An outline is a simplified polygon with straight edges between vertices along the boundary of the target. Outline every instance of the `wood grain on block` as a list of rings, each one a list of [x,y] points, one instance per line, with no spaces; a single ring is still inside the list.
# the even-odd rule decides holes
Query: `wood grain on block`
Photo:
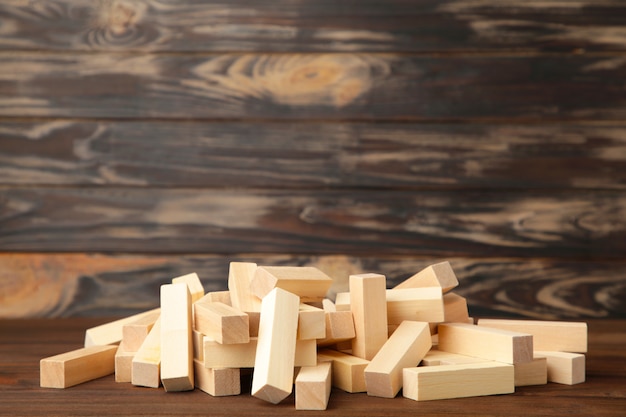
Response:
[[[347,392],[352,393],[367,392],[364,371],[370,361],[345,353],[330,349],[323,349],[318,351],[317,356],[318,363],[326,361],[332,361],[332,386],[336,387]]]
[[[292,392],[293,384],[298,316],[300,297],[282,288],[274,288],[262,299],[262,304],[258,338],[252,382],[252,395],[263,400],[276,404],[284,399]]]
[[[298,325],[297,338],[302,340],[309,339],[323,339],[326,335],[326,314],[322,309],[306,304],[301,303],[299,310]]]
[[[230,291],[226,290],[224,291],[213,291],[209,292],[203,297],[199,301],[204,299],[209,302],[220,302],[229,306],[233,306],[232,305],[230,294]]]
[[[194,382],[196,387],[205,392],[213,396],[225,396],[238,395],[241,393],[240,368],[206,368],[201,360],[194,359]]]
[[[436,322],[440,322],[444,321],[444,303],[441,288],[437,287],[393,289],[386,291],[387,315],[388,324],[393,324],[398,325],[405,320],[413,321]]]
[[[547,383],[548,374],[547,365],[547,361],[545,357],[535,357],[533,361],[514,364],[515,382],[516,387],[520,386],[543,385]]]
[[[132,382],[132,361],[137,351],[129,351],[125,349],[124,343],[121,343],[118,348],[115,354],[115,382]]]
[[[480,326],[489,327],[532,334],[534,349],[538,351],[558,351],[580,353],[587,352],[587,337],[588,332],[586,323],[582,322],[549,321],[531,320],[484,319],[483,319],[479,319],[477,324]]]
[[[446,323],[439,325],[439,333],[438,349],[444,351],[472,356],[510,364],[533,361],[533,337],[529,334],[460,323]]]
[[[349,279],[350,297],[350,306],[353,317],[355,329],[355,337],[352,341],[352,351],[353,355],[364,359],[371,360],[386,341],[388,337],[387,320],[386,283],[385,275],[371,274],[350,275]]]
[[[298,410],[326,410],[330,396],[331,388],[332,362],[321,362],[315,366],[301,368],[295,380],[295,408]]]
[[[203,297],[205,293],[203,285],[198,276],[196,272],[177,277],[172,279],[172,283],[183,283],[187,284],[191,297],[192,303],[198,300]]]
[[[547,362],[547,377],[549,382],[570,385],[578,384],[584,382],[586,378],[586,362],[584,354],[553,351],[535,351],[535,358],[546,358]]]
[[[46,358],[40,360],[40,386],[47,388],[66,388],[111,374],[115,372],[115,356],[118,346],[106,346],[96,345],[94,346],[86,347]]]
[[[335,303],[335,309],[338,311],[350,311],[350,292],[340,292],[336,294]]]
[[[466,298],[459,295],[453,292],[449,292],[443,295],[444,311],[444,321],[448,322],[470,323],[469,313]],[[473,320],[470,321],[473,325]]]
[[[514,392],[514,369],[513,365],[490,361],[481,363],[405,368],[403,372],[403,396],[417,401],[457,398],[512,393]]]
[[[435,349],[431,349],[424,357],[420,363],[420,366],[428,366],[451,365],[459,365],[464,364],[485,362],[490,361],[487,359],[447,352]]]
[[[130,323],[123,325],[122,332],[123,336],[121,345],[124,345],[125,350],[135,352],[140,348],[153,326],[160,316],[160,309],[156,309]]]
[[[261,308],[261,299],[251,292],[251,285],[258,264],[250,262],[230,262],[228,274],[228,288],[230,293],[232,306],[246,313],[253,312],[260,312]]]
[[[260,298],[264,298],[273,288],[280,288],[290,292],[300,297],[301,302],[305,303],[310,302],[321,302],[328,291],[332,283],[332,279],[327,275],[315,267],[305,266],[301,267],[293,266],[260,266],[255,269],[255,274],[250,286],[252,293]]]
[[[219,302],[198,301],[194,305],[195,329],[221,344],[245,343],[249,342],[250,335],[249,326],[249,316],[235,308]]]
[[[250,337],[258,337],[259,326],[260,322],[260,311],[250,311],[245,313],[248,315],[249,325],[249,331]]]
[[[427,322],[403,321],[392,335],[385,343],[364,371],[367,391],[367,395],[388,398],[394,398],[402,387],[402,369],[417,366],[422,359],[431,348],[432,344],[430,330]]]
[[[355,337],[355,331],[353,317],[351,311],[328,311],[325,313],[326,327],[325,337],[317,340],[317,345],[322,347],[325,346],[329,346],[341,342],[349,341]]]
[[[194,390],[193,352],[192,333],[192,302],[187,284],[183,283],[161,285],[161,380],[166,392]]]
[[[443,293],[446,293],[459,285],[456,275],[448,261],[444,261],[427,267],[394,287],[394,289],[416,288],[431,287],[440,287]]]
[[[116,344],[122,341],[123,337],[123,326],[133,322],[143,317],[152,315],[153,313],[159,309],[154,309],[117,320],[87,329],[85,333],[85,339],[84,346],[87,347],[97,345],[103,345]]]
[[[132,377],[131,381],[133,385],[157,388],[160,386],[161,380],[161,317],[155,323],[151,330],[133,359],[132,364]]]

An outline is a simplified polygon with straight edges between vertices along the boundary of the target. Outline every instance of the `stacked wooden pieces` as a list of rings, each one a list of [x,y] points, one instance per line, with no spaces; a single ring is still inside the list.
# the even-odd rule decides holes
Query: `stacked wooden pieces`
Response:
[[[416,401],[512,393],[519,386],[544,384],[548,381],[567,384],[584,382],[587,344],[587,324],[523,320],[473,320],[469,315],[465,298],[453,292],[459,283],[448,261],[434,264],[388,290],[385,276],[371,273],[349,276],[349,292],[338,294],[334,303],[324,297],[333,280],[313,267],[275,266],[258,266],[254,263],[232,262],[229,271],[228,290],[205,294],[197,274],[190,274],[176,278],[161,288],[161,308],[86,330],[84,349],[41,360],[41,386],[63,388],[114,372],[116,381],[151,387],[163,386],[167,392],[197,388],[215,397],[241,394],[240,369],[252,368],[252,396],[271,403],[283,402],[295,389],[295,408],[305,410],[324,410],[328,405],[332,386],[351,393],[365,392],[371,396],[394,398],[401,390],[403,396]]]

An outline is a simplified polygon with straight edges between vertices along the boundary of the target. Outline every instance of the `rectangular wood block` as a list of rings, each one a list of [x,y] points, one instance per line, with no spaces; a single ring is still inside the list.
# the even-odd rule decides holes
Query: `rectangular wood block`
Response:
[[[297,410],[325,410],[327,407],[331,390],[331,380],[332,362],[323,362],[311,367],[302,367],[298,373],[295,382],[295,406]]]
[[[192,303],[201,299],[204,295],[204,289],[202,284],[196,272],[180,276],[172,279],[172,284],[181,283],[185,283],[188,287],[190,294]]]
[[[114,373],[115,369],[115,356],[118,346],[101,346],[97,345],[79,349],[46,358],[40,360],[40,386],[47,388],[67,388]]]
[[[192,332],[192,341],[194,354],[194,358],[204,362],[204,341],[205,335],[198,331],[194,329]]]
[[[213,396],[226,396],[239,395],[241,392],[240,369],[236,368],[206,368],[201,360],[194,359],[195,386],[201,390]]]
[[[542,385],[547,384],[547,362],[546,358],[535,358],[533,361],[514,364],[515,380],[515,387],[521,386]]]
[[[197,301],[215,302],[219,302],[227,305],[232,307],[232,303],[230,295],[230,291],[226,290],[227,291],[214,291],[206,293],[205,296]]]
[[[192,332],[191,297],[187,284],[183,283],[161,285],[161,381],[166,391],[185,391],[194,389],[193,352]]]
[[[355,332],[352,311],[329,311],[325,313],[326,329],[325,338],[317,340],[318,346],[329,346],[337,343],[352,340],[355,336]]]
[[[261,314],[251,392],[253,396],[274,404],[278,403],[288,396],[293,390],[293,383],[298,317],[300,298],[296,295],[281,288],[273,288],[262,300]]]
[[[448,365],[406,368],[403,371],[403,396],[416,401],[421,401],[513,393],[514,391],[514,369],[513,365],[489,361],[480,363],[456,365]]]
[[[324,310],[310,305],[301,303],[299,310],[298,325],[297,338],[302,340],[307,339],[320,339],[325,337],[326,333],[326,316]]]
[[[364,371],[367,391],[367,395],[388,398],[394,398],[402,387],[402,368],[416,367],[432,346],[430,330],[427,322],[403,321],[392,335],[385,343]]]
[[[336,294],[335,303],[335,310],[338,311],[350,311],[350,292],[341,292]]]
[[[490,361],[487,359],[480,358],[443,351],[435,349],[431,349],[425,356],[420,363],[420,366],[456,365],[472,363],[480,363]]]
[[[312,302],[322,302],[332,283],[332,279],[317,268],[313,267],[277,266],[259,266],[256,270],[250,288],[253,294],[260,298],[262,298],[274,288],[280,288],[296,295],[300,297],[301,302],[305,303]]]
[[[133,385],[157,388],[160,386],[161,345],[161,320],[159,317],[153,326],[150,332],[137,352],[132,361],[132,366],[131,381]]]
[[[136,320],[123,326],[122,331],[122,343],[126,351],[136,352],[140,347],[152,328],[154,324],[160,316],[160,309],[152,311]]]
[[[546,358],[547,362],[547,381],[561,384],[572,385],[581,383],[585,381],[585,354],[551,351],[535,351],[535,358]]]
[[[247,313],[252,312],[260,312],[261,308],[261,299],[252,293],[250,286],[257,268],[257,264],[248,262],[231,262],[229,265],[228,288],[230,293],[231,305],[239,310]]]
[[[250,337],[249,324],[249,316],[235,308],[219,302],[198,301],[194,305],[194,311],[195,319],[194,321],[195,329],[219,343],[225,344],[242,343],[247,343]]]
[[[355,329],[355,337],[352,341],[352,351],[353,355],[364,359],[371,360],[386,341],[388,337],[387,320],[386,280],[384,275],[376,274],[361,274],[349,276],[350,303]]]
[[[444,311],[444,322],[451,322],[468,323],[470,320],[467,304],[467,300],[463,297],[453,292],[450,292],[443,295]],[[473,319],[471,323],[473,324]]]
[[[98,345],[104,345],[117,344],[121,342],[123,337],[123,326],[133,322],[147,315],[152,314],[155,310],[148,311],[120,319],[87,329],[85,333],[85,339],[84,346],[86,347]]]
[[[416,288],[431,287],[440,287],[443,293],[446,293],[454,288],[459,284],[456,276],[451,266],[447,260],[427,267],[394,287],[394,289]]]
[[[132,378],[132,361],[136,353],[135,351],[129,351],[125,350],[124,342],[118,346],[115,356],[115,382],[131,382]]]
[[[583,322],[571,322],[526,320],[486,319],[479,319],[478,325],[483,326],[525,333],[532,334],[533,338],[534,349],[538,351],[559,351],[579,353],[587,352],[588,344],[588,333],[587,324]]]
[[[386,291],[387,315],[388,324],[400,324],[403,320],[432,322],[440,322],[444,321],[444,303],[441,288],[437,287],[394,289]]]
[[[332,386],[336,387],[350,393],[367,392],[364,371],[370,361],[338,351],[329,349],[318,350],[318,362],[332,361]]]
[[[438,350],[482,358],[511,364],[532,361],[533,357],[533,335],[460,323],[439,324],[439,335]]]

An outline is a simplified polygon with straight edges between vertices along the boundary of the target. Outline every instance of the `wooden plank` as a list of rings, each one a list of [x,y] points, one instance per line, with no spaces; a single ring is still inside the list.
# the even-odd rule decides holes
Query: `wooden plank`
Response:
[[[299,309],[298,322],[297,339],[322,339],[326,337],[326,313],[321,309],[307,304],[301,303]]]
[[[415,247],[420,247],[423,256],[482,256],[561,257],[570,259],[579,256],[607,259],[622,257],[626,254],[626,216],[620,215],[626,204],[626,195],[619,192],[587,191],[579,193],[534,191],[521,194],[517,192],[439,191],[380,191],[252,190],[213,190],[209,193],[183,189],[133,189],[132,193],[116,188],[3,188],[4,214],[0,222],[0,251],[33,251],[42,250],[73,251],[197,253],[248,253],[252,251],[299,254],[340,254],[415,255]],[[572,219],[585,224],[585,228],[572,228]]]
[[[336,344],[336,343],[348,341],[355,337],[355,330],[353,318],[351,311],[325,311],[325,331],[326,329],[325,337],[317,340],[317,345],[322,347]]]
[[[0,126],[0,184],[83,185],[110,185],[201,187],[268,187],[273,188],[326,187],[379,187],[412,189],[428,187],[455,189],[462,187],[510,189],[579,188],[626,189],[626,173],[622,168],[626,162],[626,127],[618,125],[574,124],[495,124],[483,123],[461,124],[385,123],[311,123],[303,129],[301,123],[169,121],[165,124],[149,121],[83,121],[72,119],[42,121],[3,120]],[[275,175],[277,165],[282,175]],[[508,146],[501,146],[504,137]],[[297,150],[291,145],[297,140]]]
[[[250,338],[249,323],[249,318],[247,314],[225,304],[217,302],[199,301],[194,304],[195,329],[221,344],[233,344],[248,343]]]
[[[204,295],[204,290],[203,285],[198,276],[195,272],[194,273],[186,274],[172,279],[172,283],[183,283],[187,284],[191,297],[192,303],[201,299]]]
[[[534,350],[541,351],[560,351],[576,353],[582,353],[587,352],[587,324],[583,322],[545,321],[521,320],[493,319],[479,319],[477,325],[532,334]]]
[[[394,333],[388,339],[364,370],[366,385],[368,395],[389,398],[394,398],[402,388],[403,378],[403,369],[417,366],[432,346],[431,336],[428,322],[407,321],[401,323]]]
[[[152,310],[140,313],[91,328],[87,329],[85,333],[85,337],[84,346],[87,347],[98,345],[116,344],[122,341],[123,337],[123,327],[128,324],[135,322],[146,317],[151,317],[160,311],[157,309]]]
[[[225,396],[238,395],[241,393],[240,368],[206,368],[201,360],[194,359],[194,372],[195,376],[194,381],[196,387],[205,392],[213,396]]]
[[[443,351],[471,356],[512,364],[522,362],[528,362],[533,360],[533,340],[532,335],[528,334],[459,323],[445,323],[439,325],[439,333],[438,348]]]
[[[426,288],[431,287],[437,287],[441,288],[442,292],[446,293],[458,286],[458,280],[449,262],[445,261],[431,265],[402,282],[394,287],[394,289]]]
[[[414,288],[392,289],[386,291],[387,317],[388,324],[393,325],[399,325],[405,320],[432,322],[441,322],[445,320],[443,295],[440,287],[430,287],[426,288]]]
[[[318,362],[329,361],[333,363],[332,368],[333,372],[332,379],[332,385],[344,391],[351,393],[366,392],[366,385],[364,371],[370,361],[331,349],[322,349],[317,353]]]
[[[514,364],[515,382],[516,387],[522,386],[539,385],[543,385],[547,383],[548,374],[547,361],[545,357],[537,357],[532,360],[534,361]]]
[[[557,3],[537,1],[495,4],[469,1],[423,1],[414,3],[397,0],[387,1],[384,8],[374,0],[360,1],[358,10],[350,0],[330,1],[276,1],[271,4],[246,0],[212,2],[208,4],[192,0],[177,1],[177,7],[163,7],[156,1],[116,2],[94,2],[86,0],[48,0],[46,7],[35,8],[16,0],[1,3],[0,12],[6,21],[6,28],[0,36],[0,44],[3,50],[57,50],[183,52],[259,50],[276,51],[445,51],[506,50],[537,51],[623,51],[626,47],[619,28],[626,26],[625,6],[617,0],[597,2],[590,0]]]
[[[132,362],[131,381],[133,385],[157,388],[161,385],[161,317],[155,323],[152,329],[135,355]]]
[[[160,309],[155,309],[144,315],[141,315],[138,319],[122,326],[122,341],[120,345],[123,345],[126,351],[136,352],[140,348],[153,326],[160,316]]]
[[[586,380],[586,359],[584,354],[552,351],[535,351],[535,357],[540,358],[546,358],[547,362],[547,378],[549,382],[553,382],[561,384],[572,385],[582,383]]]
[[[368,360],[372,359],[387,340],[387,314],[385,293],[386,279],[384,275],[369,273],[349,276],[350,298],[350,308],[353,316],[355,331],[355,337],[352,341],[352,352],[354,356]]]
[[[331,391],[332,362],[322,362],[315,366],[309,367],[302,367],[298,373],[295,382],[295,408],[298,410],[326,410],[328,403]]]
[[[301,120],[377,120],[478,120],[535,121],[622,120],[626,119],[626,89],[621,82],[626,75],[626,62],[619,56],[570,55],[472,56],[431,56],[395,54],[259,54],[131,54],[101,53],[96,56],[90,53],[0,52],[0,117],[121,118],[206,119],[209,107],[211,119],[255,118],[262,119]]]
[[[260,266],[255,269],[255,274],[250,284],[250,291],[259,298],[263,298],[275,288],[280,288],[297,295],[303,303],[312,302],[321,302],[325,296],[332,283],[332,279],[327,275],[315,267],[307,266]]]
[[[512,365],[495,362],[478,363],[458,365],[445,365],[430,367],[422,367],[404,368],[403,373],[403,396],[417,401],[457,398],[512,393],[514,389],[514,369]]]
[[[458,365],[473,363],[479,363],[489,361],[486,359],[438,350],[439,349],[431,349],[423,358],[419,365],[422,366],[456,365]]]
[[[231,302],[232,306],[246,313],[261,311],[261,300],[251,292],[250,286],[257,268],[257,264],[253,262],[230,262],[228,273],[228,286],[231,297]]]
[[[124,342],[118,346],[115,356],[115,382],[132,382],[132,361],[137,351],[126,350]]]
[[[118,346],[107,346],[95,345],[45,358],[40,360],[40,386],[47,388],[67,388],[73,386],[114,373],[115,369],[115,356]]]
[[[161,380],[165,391],[172,392],[194,390],[194,381],[192,331],[192,301],[188,285],[182,282],[171,284],[162,285],[160,294],[161,310]]]

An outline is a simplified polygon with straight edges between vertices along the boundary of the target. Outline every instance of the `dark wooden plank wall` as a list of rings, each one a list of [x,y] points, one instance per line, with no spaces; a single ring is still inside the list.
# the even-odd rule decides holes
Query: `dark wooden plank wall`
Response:
[[[42,1],[9,0],[0,3],[0,317],[123,315],[156,306],[159,286],[175,276],[197,270],[208,290],[225,289],[229,261],[248,260],[263,264],[316,265],[336,279],[333,291],[345,290],[349,273],[378,272],[386,274],[390,286],[433,262],[449,259],[462,282],[458,292],[468,298],[472,314],[555,318],[626,317],[626,5],[619,1],[405,1],[287,0],[273,1],[56,0]]]

